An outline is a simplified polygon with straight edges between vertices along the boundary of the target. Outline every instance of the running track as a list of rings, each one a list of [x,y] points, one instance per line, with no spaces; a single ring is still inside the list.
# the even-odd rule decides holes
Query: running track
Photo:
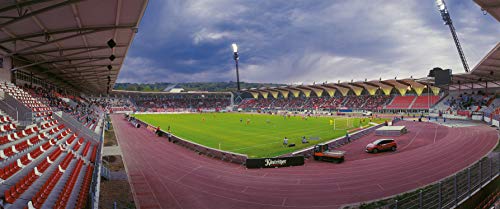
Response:
[[[363,147],[377,136],[369,135],[343,147],[347,152],[345,163],[337,164],[307,160],[304,166],[273,169],[247,169],[241,166],[206,157],[169,142],[164,138],[155,137],[153,133],[143,128],[135,129],[120,115],[111,115],[112,121],[121,148],[137,206],[142,209],[159,208],[222,208],[336,208],[346,204],[372,200],[390,196],[417,188],[444,178],[470,165],[491,151],[498,141],[497,132],[492,128],[485,126],[450,128],[431,123],[401,122],[399,124],[407,125],[410,133],[394,139],[398,142],[398,151],[381,153],[374,155],[363,152]]]

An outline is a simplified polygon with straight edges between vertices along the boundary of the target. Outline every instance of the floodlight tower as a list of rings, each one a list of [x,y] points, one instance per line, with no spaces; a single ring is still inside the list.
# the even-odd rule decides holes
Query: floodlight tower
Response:
[[[237,44],[233,43],[232,45],[233,53],[233,57],[235,61],[236,70],[237,82],[237,89],[238,91],[242,90],[240,88],[239,73],[238,64],[239,57],[238,52],[238,48]]]
[[[449,27],[460,57],[464,68],[466,72],[469,72],[469,67],[464,54],[460,43],[458,38],[454,27],[449,13],[445,4],[444,0],[436,0],[437,7],[440,12],[445,25],[448,25]]]

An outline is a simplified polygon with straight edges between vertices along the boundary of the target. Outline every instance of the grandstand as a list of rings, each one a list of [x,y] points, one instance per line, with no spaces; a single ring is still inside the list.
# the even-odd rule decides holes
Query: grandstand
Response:
[[[358,111],[367,110],[379,112],[390,112],[399,111],[412,112],[427,111],[439,101],[443,94],[438,87],[433,86],[426,82],[406,79],[402,80],[375,81],[363,82],[356,82],[348,84],[329,84],[280,87],[280,91],[273,94],[268,94],[269,88],[253,89],[244,89],[246,99],[239,104],[238,108],[250,110],[261,109],[300,110],[326,110],[330,111],[349,110]],[[422,93],[427,88],[432,89],[432,93]],[[416,84],[411,86],[406,84],[409,80]]]
[[[100,205],[100,195],[107,193],[100,181],[118,177],[124,179],[137,208],[338,208],[382,200],[374,204],[386,208],[424,208],[422,199],[440,203],[439,208],[453,208],[466,201],[485,185],[498,182],[500,154],[493,150],[498,144],[498,129],[500,121],[500,42],[470,72],[453,74],[449,85],[437,85],[433,77],[343,81],[243,89],[237,92],[147,92],[112,90],[147,7],[148,0],[64,0],[21,0],[0,2],[0,114],[0,208],[12,209],[69,208],[111,208],[111,205]],[[395,123],[408,126],[409,134],[394,138],[399,144],[398,151],[373,155],[364,152],[365,146],[375,139],[374,129]],[[313,146],[322,142],[332,149],[345,151],[347,163],[335,164],[313,161]],[[280,169],[245,169],[248,161],[281,162],[294,158],[302,159],[302,165]],[[473,0],[495,19],[500,20],[499,1]],[[119,156],[122,167],[118,174],[108,168],[103,156]],[[276,129],[285,130],[293,145],[282,142],[284,135]],[[257,158],[246,154],[249,149],[264,153]],[[159,126],[157,114],[169,114]],[[405,121],[400,121],[401,115],[419,115]],[[236,137],[221,137],[224,133]]]
[[[0,45],[0,132],[0,208],[97,208],[99,193],[101,167],[102,135],[104,127],[104,115],[109,105],[107,100],[96,100],[82,95],[86,93],[106,93],[116,78],[148,1],[136,0],[104,1],[92,0],[90,1],[1,1],[0,6],[0,16],[9,18],[1,20]]]

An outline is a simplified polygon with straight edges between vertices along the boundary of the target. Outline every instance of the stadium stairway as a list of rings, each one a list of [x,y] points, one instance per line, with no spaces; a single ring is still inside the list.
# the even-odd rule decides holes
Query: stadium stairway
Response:
[[[417,100],[419,96],[415,96],[412,101],[408,107],[408,109],[411,109]]]

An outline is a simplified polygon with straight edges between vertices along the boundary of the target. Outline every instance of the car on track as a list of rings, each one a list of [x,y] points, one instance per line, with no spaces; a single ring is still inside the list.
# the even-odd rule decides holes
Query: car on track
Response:
[[[397,145],[394,139],[380,139],[368,144],[366,147],[365,151],[369,153],[377,153],[380,151],[386,151],[390,150],[392,151],[396,151],[397,147]]]

